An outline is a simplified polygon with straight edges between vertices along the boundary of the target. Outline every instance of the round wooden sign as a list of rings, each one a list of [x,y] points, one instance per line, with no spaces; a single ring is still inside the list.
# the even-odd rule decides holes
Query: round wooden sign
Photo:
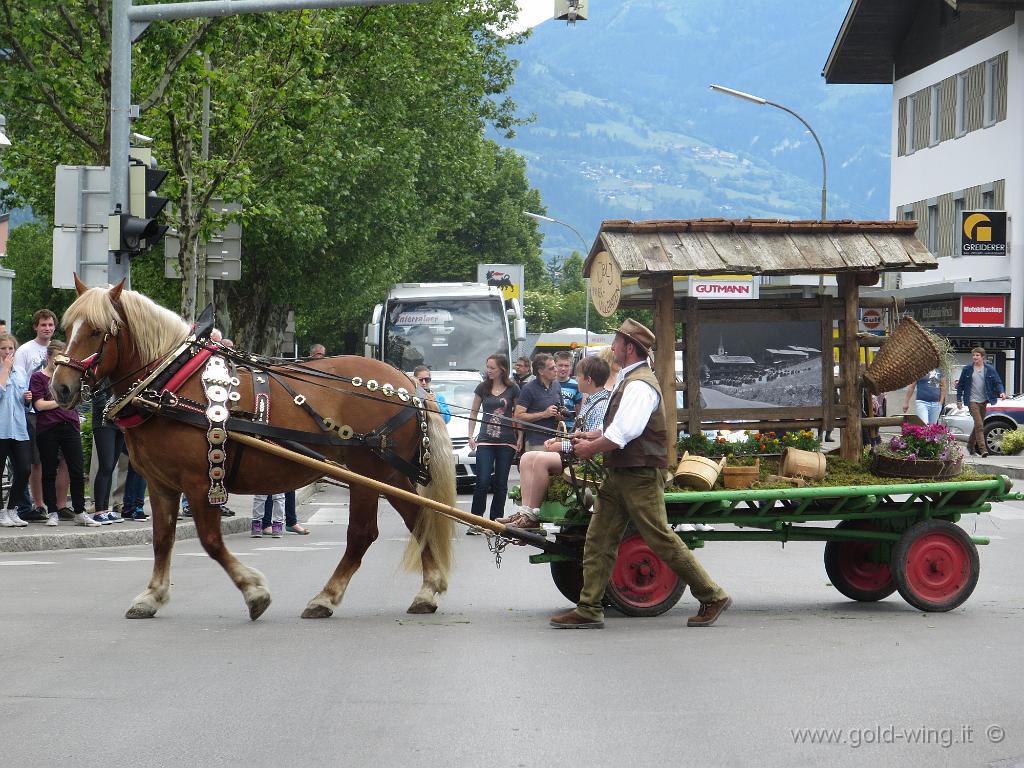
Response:
[[[607,251],[601,251],[596,256],[591,266],[590,279],[591,299],[599,314],[605,317],[611,316],[618,308],[621,290],[621,272]]]

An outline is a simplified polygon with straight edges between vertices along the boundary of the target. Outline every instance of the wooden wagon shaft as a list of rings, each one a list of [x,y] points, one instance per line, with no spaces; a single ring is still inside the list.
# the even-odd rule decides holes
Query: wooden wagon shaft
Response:
[[[549,552],[565,553],[562,546],[548,540],[542,536],[478,516],[391,485],[360,475],[332,462],[306,456],[273,443],[230,430],[227,437],[241,444],[317,470],[325,475],[371,488],[382,494],[395,496],[427,508],[450,516],[462,522],[487,529],[500,535],[527,543]]]

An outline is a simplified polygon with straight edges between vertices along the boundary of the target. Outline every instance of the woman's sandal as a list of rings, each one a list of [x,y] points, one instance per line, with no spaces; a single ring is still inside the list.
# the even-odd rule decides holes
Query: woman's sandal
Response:
[[[292,526],[286,526],[286,530],[290,533],[301,535],[308,535],[310,534],[309,530],[297,523],[296,525]]]

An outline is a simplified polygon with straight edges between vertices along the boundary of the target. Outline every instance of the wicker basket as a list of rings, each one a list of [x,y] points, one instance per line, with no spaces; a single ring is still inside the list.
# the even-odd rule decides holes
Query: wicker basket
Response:
[[[931,370],[940,367],[942,362],[942,352],[925,330],[913,318],[905,317],[880,348],[865,372],[863,377],[865,386],[872,392],[878,394],[900,389],[916,381]]]
[[[962,461],[947,461],[936,459],[912,460],[901,459],[880,454],[875,454],[872,463],[872,472],[879,476],[919,479],[945,479],[957,476],[962,472]]]

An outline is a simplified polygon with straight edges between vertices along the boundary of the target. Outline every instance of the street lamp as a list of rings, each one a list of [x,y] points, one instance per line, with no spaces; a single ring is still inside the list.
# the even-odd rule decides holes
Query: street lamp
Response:
[[[0,147],[10,146],[11,142],[6,133],[6,119],[4,115],[0,114]]]
[[[821,210],[820,219],[823,223],[826,219],[827,181],[827,171],[825,154],[821,143],[817,135],[804,118],[790,108],[766,99],[740,91],[716,84],[711,84],[710,88],[714,91],[752,102],[756,104],[776,107],[796,117],[807,129],[816,142],[821,157],[822,169]]]
[[[589,247],[580,232],[573,226],[563,221],[544,215],[528,211],[523,211],[524,215],[535,220],[558,224],[567,228],[573,232],[580,240],[583,246],[583,254],[585,258],[589,251]],[[589,318],[590,296],[590,282],[589,278],[584,278],[586,287],[585,308],[585,345],[584,355],[589,345]]]

